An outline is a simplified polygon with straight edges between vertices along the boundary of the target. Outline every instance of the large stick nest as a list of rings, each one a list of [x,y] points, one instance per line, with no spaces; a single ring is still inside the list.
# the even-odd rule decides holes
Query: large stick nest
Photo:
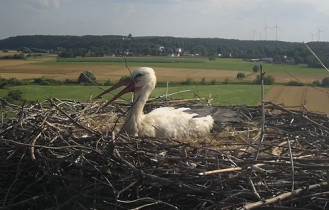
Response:
[[[262,107],[246,106],[214,107],[220,110],[232,110],[238,119],[219,124],[208,138],[182,141],[165,138],[131,137],[120,131],[120,127],[128,106],[120,105],[99,110],[99,103],[81,103],[53,99],[42,103],[19,106],[8,104],[2,104],[2,120],[0,146],[0,209],[234,209],[238,208],[250,209],[262,206],[274,208],[297,207],[305,209],[325,209],[329,203],[328,174],[329,124],[327,116],[307,112],[291,111],[269,102],[266,106],[266,118],[264,132],[262,132]],[[162,106],[162,101],[148,106]]]

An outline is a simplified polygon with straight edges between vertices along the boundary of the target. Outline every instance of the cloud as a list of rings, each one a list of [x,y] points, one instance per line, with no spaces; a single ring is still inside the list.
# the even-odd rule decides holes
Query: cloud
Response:
[[[56,9],[60,8],[60,0],[33,0],[33,2],[37,4],[37,5],[42,7],[45,8],[52,8]]]

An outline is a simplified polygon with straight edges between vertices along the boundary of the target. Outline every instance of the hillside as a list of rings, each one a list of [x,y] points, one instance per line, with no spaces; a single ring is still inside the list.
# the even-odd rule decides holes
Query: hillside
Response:
[[[162,37],[156,36],[142,37],[106,35],[107,36],[94,36],[90,35],[84,36],[62,36],[40,35],[32,35],[30,36],[18,36],[0,40],[0,49],[18,50],[28,52],[43,52],[48,51],[52,53],[56,53],[61,57],[73,57],[82,56],[101,57],[105,55],[125,56],[143,56],[147,55],[156,56],[207,56],[211,58],[220,57],[230,57],[247,59],[260,58],[271,58],[276,63],[287,63],[287,58],[291,64],[305,63],[310,67],[321,67],[314,57],[305,46],[304,43],[276,41],[246,41],[230,39],[210,38],[192,38]],[[321,59],[325,65],[329,66],[329,42],[312,42],[308,44],[316,53]]]

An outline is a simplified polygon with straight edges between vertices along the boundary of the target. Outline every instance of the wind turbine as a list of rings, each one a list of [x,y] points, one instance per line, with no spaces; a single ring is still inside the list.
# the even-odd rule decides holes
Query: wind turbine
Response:
[[[311,33],[311,40],[313,43],[314,39],[314,35],[316,34]]]
[[[318,42],[320,42],[320,34],[325,31],[320,30],[319,26],[318,28],[317,34],[318,36]]]
[[[255,30],[252,30],[252,40],[254,41],[255,34]]]
[[[277,24],[275,26],[270,29],[274,29],[274,27],[276,31],[275,34],[275,39],[277,42],[278,38],[278,29],[280,29]]]
[[[264,28],[265,32],[265,40],[267,40],[267,31],[269,28],[267,24],[266,23]]]

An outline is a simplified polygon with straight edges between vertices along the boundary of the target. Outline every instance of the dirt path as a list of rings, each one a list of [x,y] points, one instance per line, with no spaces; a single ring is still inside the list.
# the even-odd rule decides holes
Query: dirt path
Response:
[[[276,104],[280,104],[285,107],[290,108],[296,110],[305,110],[309,111],[329,114],[329,88],[317,88],[305,86],[300,87],[282,86],[275,86],[266,94],[265,99],[266,101],[270,101]]]

